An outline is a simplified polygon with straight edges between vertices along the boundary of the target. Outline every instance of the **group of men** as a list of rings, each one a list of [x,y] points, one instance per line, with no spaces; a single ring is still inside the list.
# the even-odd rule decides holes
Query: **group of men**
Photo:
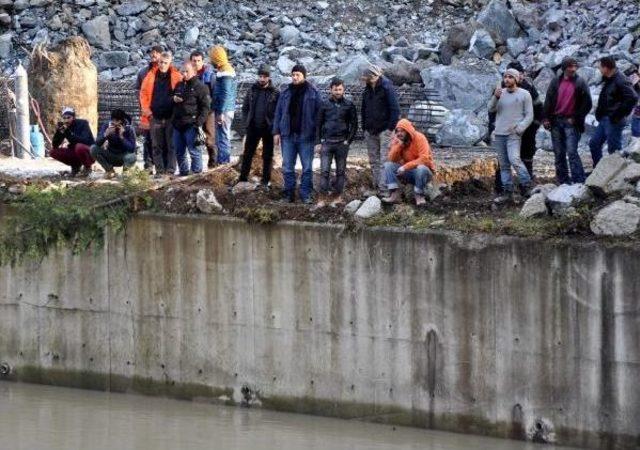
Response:
[[[502,202],[511,199],[514,192],[512,167],[517,174],[521,193],[527,195],[533,179],[532,163],[536,148],[535,137],[541,124],[551,132],[555,161],[556,176],[558,184],[571,183],[584,183],[586,176],[582,161],[578,153],[578,145],[582,134],[585,130],[585,120],[592,108],[592,99],[588,84],[578,74],[578,61],[573,58],[567,58],[562,62],[560,74],[550,83],[543,105],[534,86],[526,80],[522,66],[517,63],[510,64],[505,73],[501,85],[497,87],[489,103],[490,122],[494,130],[494,143],[500,168],[496,183],[501,194],[495,201]],[[639,90],[637,77],[632,81],[619,71],[613,58],[603,56],[599,62],[603,85],[595,112],[598,124],[589,144],[594,168],[602,157],[602,149],[606,142],[609,154],[620,150],[622,146],[622,132],[628,123],[627,119],[634,109],[638,112],[638,96],[634,89]]]

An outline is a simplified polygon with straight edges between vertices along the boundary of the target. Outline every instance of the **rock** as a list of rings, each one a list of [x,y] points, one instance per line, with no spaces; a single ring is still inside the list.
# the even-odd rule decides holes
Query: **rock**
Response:
[[[547,194],[546,203],[553,215],[565,215],[568,211],[569,208],[579,206],[588,202],[593,198],[590,191],[584,184],[577,184],[569,185],[563,184]]]
[[[380,199],[375,196],[371,196],[365,200],[355,213],[355,217],[362,219],[368,219],[374,217],[382,212],[382,204]]]
[[[128,17],[137,15],[146,10],[150,5],[150,3],[144,0],[134,0],[125,2],[116,8],[118,15]]]
[[[626,195],[623,199],[625,202],[633,204],[640,207],[640,197],[632,195]]]
[[[496,49],[496,45],[488,31],[481,29],[477,29],[474,33],[470,41],[469,51],[477,56],[481,58],[490,59],[493,55]]]
[[[13,37],[12,33],[6,33],[0,36],[0,59],[5,59],[9,58],[13,49],[12,38]]]
[[[557,51],[551,52],[544,56],[544,62],[549,68],[554,69],[561,65],[562,61],[567,57],[573,56],[579,52],[582,47],[579,45],[571,45],[561,49]]]
[[[420,70],[416,64],[399,55],[393,57],[393,64],[384,68],[384,73],[395,85],[400,86],[407,84],[419,84],[423,82],[420,74]]]
[[[632,141],[628,147],[624,149],[624,153],[628,155],[631,159],[637,163],[640,163],[640,138],[637,138],[633,140]]]
[[[363,202],[360,200],[356,199],[348,203],[345,207],[344,212],[350,215],[351,215],[355,214],[358,209],[359,209]]]
[[[111,38],[109,28],[109,18],[105,15],[97,17],[82,24],[82,30],[87,39],[90,44],[102,49],[109,49],[111,46]]]
[[[26,186],[23,184],[15,184],[10,186],[9,185],[8,192],[11,194],[17,195],[24,194],[26,191]]]
[[[614,202],[600,210],[596,215],[590,226],[593,233],[602,236],[624,236],[632,234],[638,230],[640,223],[640,207],[624,201],[620,200]]]
[[[632,192],[634,189],[634,185],[640,178],[640,164],[631,161],[627,166],[609,181],[604,188],[604,194],[610,195],[617,193]]]
[[[630,161],[622,157],[620,153],[617,152],[613,154],[604,156],[587,179],[585,183],[592,191],[598,195],[603,196],[607,194],[607,185],[621,172],[630,164]]]
[[[528,46],[528,40],[525,38],[508,38],[507,41],[507,47],[510,54],[515,58],[517,58],[521,54],[525,52]]]
[[[300,35],[300,31],[295,26],[289,25],[285,25],[280,31],[280,37],[282,41],[285,45],[294,45],[298,42]]]
[[[531,196],[525,203],[520,213],[520,217],[529,218],[543,216],[548,215],[548,211],[546,203],[546,197],[544,193],[538,193]]]
[[[533,188],[531,192],[533,193],[531,194],[536,194],[541,193],[545,195],[545,197],[552,191],[557,188],[557,185],[549,183],[550,184],[539,185]]]
[[[497,43],[502,44],[506,43],[507,39],[517,37],[522,33],[522,31],[515,18],[507,6],[505,0],[492,0],[480,13],[477,18],[477,22],[483,25],[486,30],[489,31]]]
[[[356,54],[356,55],[347,59],[337,70],[336,75],[345,81],[345,83],[359,83],[362,73],[370,64],[370,62],[366,55],[362,54]]]
[[[188,46],[193,46],[197,43],[200,32],[199,28],[197,26],[193,26],[187,30],[184,36],[184,44]]]
[[[474,33],[474,29],[466,24],[460,24],[452,27],[447,34],[445,41],[445,43],[454,53],[459,50],[466,50],[469,48],[472,36]]]
[[[425,196],[429,201],[433,201],[442,196],[442,192],[446,185],[440,184],[434,181],[428,183],[425,189]]]
[[[538,91],[542,102],[546,96],[546,93],[551,82],[555,77],[555,73],[550,69],[546,68],[541,70],[537,77],[536,77],[534,81],[534,85]]]
[[[111,51],[102,53],[102,67],[107,68],[121,68],[127,66],[129,63],[129,52],[125,51]]]
[[[197,192],[196,197],[196,205],[199,211],[205,214],[212,214],[217,212],[221,212],[223,209],[222,205],[220,204],[215,196],[214,192],[210,189],[202,189]]]
[[[257,186],[253,183],[249,182],[237,182],[233,187],[231,191],[233,195],[236,195],[242,193],[255,191]]]
[[[7,26],[11,24],[12,23],[11,16],[8,14],[3,12],[1,13],[0,14],[0,25]]]
[[[442,146],[472,146],[476,144],[484,138],[488,130],[484,120],[482,120],[472,111],[456,109],[448,112],[444,122],[436,135],[436,143]]]

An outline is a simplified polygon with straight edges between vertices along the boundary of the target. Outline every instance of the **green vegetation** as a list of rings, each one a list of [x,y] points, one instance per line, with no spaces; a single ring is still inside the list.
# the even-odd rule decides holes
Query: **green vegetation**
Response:
[[[236,211],[236,215],[250,223],[265,224],[271,224],[275,223],[279,221],[281,217],[278,211],[273,209],[263,207],[251,208],[246,207],[240,209]]]
[[[2,228],[0,236],[0,264],[14,263],[26,257],[39,259],[47,255],[51,248],[63,244],[70,245],[75,253],[87,249],[91,244],[102,245],[106,228],[118,231],[123,230],[131,213],[148,206],[151,200],[145,193],[151,185],[148,175],[144,171],[132,170],[125,175],[122,183],[106,184],[89,183],[76,186],[54,185],[45,188],[29,187],[20,200],[11,204],[13,214]]]

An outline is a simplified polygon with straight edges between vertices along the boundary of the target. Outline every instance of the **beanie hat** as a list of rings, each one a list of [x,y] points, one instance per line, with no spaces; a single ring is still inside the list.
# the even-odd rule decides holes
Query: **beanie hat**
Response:
[[[522,73],[526,72],[525,71],[524,68],[520,62],[516,61],[512,61],[507,65],[507,69],[514,69]]]
[[[72,107],[66,106],[68,107],[63,107],[62,112],[61,110],[61,115],[70,115],[75,117],[76,113],[74,108]]]
[[[520,76],[520,72],[517,70],[513,68],[510,68],[506,70],[505,75],[507,75],[511,76],[517,80],[518,80]]]
[[[258,70],[258,75],[263,75],[269,77],[270,77],[271,71],[270,65],[264,64],[260,66]]]
[[[578,66],[578,62],[575,58],[569,57],[567,57],[562,61],[561,66],[562,70],[565,71],[568,67],[577,66]]]
[[[366,76],[381,76],[383,72],[381,68],[377,65],[373,64],[369,64],[369,66],[364,70],[363,75]]]
[[[297,72],[302,73],[305,78],[307,77],[307,71],[304,65],[300,64],[301,63],[296,63],[291,70],[291,73]]]

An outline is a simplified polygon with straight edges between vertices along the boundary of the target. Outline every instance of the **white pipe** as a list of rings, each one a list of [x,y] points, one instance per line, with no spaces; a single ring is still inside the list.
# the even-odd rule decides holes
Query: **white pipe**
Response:
[[[30,114],[29,101],[28,78],[27,73],[23,66],[19,63],[15,73],[14,90],[16,97],[16,134],[15,138],[17,141],[14,146],[16,150],[16,157],[22,158],[26,155],[23,150],[23,146],[29,149],[30,145],[30,121],[29,112]]]

